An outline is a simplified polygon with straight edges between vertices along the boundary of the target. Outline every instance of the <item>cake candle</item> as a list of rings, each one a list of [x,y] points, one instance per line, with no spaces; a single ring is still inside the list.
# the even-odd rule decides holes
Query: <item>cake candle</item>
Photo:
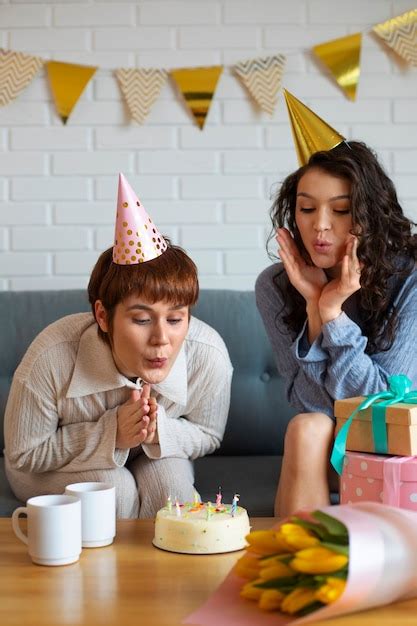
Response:
[[[177,517],[181,517],[181,510],[180,505],[178,500],[176,499],[175,503],[176,509],[176,515]]]
[[[216,506],[218,509],[221,505],[222,497],[221,486],[219,486],[219,489],[217,494],[216,495]]]
[[[197,491],[194,491],[194,505],[198,505],[200,503],[200,499],[199,495]]]
[[[237,511],[237,504],[239,500],[239,494],[234,494],[233,500],[232,503],[231,514],[233,518],[236,515]]]
[[[210,520],[212,515],[212,505],[210,501],[208,502],[207,503],[207,511],[206,520]]]
[[[172,502],[170,494],[167,499],[167,503],[166,506],[168,510],[169,514],[170,513],[172,512]]]

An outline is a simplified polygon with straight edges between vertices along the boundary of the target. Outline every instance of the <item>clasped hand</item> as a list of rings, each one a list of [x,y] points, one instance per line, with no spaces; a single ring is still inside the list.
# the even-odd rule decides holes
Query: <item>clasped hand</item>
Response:
[[[315,266],[308,265],[302,257],[292,237],[287,229],[279,228],[276,238],[280,247],[279,254],[291,283],[304,298],[308,307],[310,306],[317,307],[322,323],[330,321],[339,316],[342,311],[342,303],[354,293],[360,289],[360,279],[361,265],[357,256],[357,248],[358,242],[357,237],[351,235],[346,244],[346,250],[340,265],[340,273],[338,277],[329,281],[323,269]]]
[[[132,389],[130,397],[126,402],[118,407],[117,416],[117,424],[116,447],[122,449],[128,449],[136,447],[144,443],[158,443],[157,426],[157,406],[156,399],[150,396],[150,384],[144,384],[142,390]]]

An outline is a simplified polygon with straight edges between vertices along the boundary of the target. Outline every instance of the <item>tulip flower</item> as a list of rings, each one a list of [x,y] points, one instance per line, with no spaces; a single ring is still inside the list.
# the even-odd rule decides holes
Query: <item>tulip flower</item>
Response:
[[[311,519],[302,517],[294,517],[274,529],[252,532],[246,537],[249,546],[245,555],[239,559],[234,568],[234,573],[248,580],[243,586],[240,593],[241,597],[258,603],[260,609],[266,611],[280,611],[292,615],[305,615],[337,600],[342,594],[346,585],[349,544],[348,532],[342,523],[321,511],[316,511],[311,514]]]
[[[259,599],[258,605],[260,609],[268,611],[272,611],[280,609],[283,598],[285,597],[283,593],[275,589],[269,589],[263,591]]]
[[[266,580],[270,580],[284,577],[295,576],[296,572],[290,567],[281,562],[277,561],[276,564],[266,567],[261,568],[259,575],[261,579]]]
[[[344,567],[348,562],[348,556],[333,551],[325,547],[314,547],[298,551],[295,555],[295,557],[290,563],[291,568],[299,572],[309,574],[319,574],[336,572]]]
[[[268,555],[277,554],[288,551],[285,542],[280,541],[277,537],[277,532],[273,530],[264,530],[260,531],[254,531],[247,535],[246,539],[249,544],[248,552],[253,552],[262,555]]]
[[[332,577],[328,577],[325,584],[320,587],[315,593],[316,599],[324,604],[329,604],[333,602],[339,598],[342,594],[346,586],[346,581],[343,579]]]
[[[268,557],[269,556],[259,558],[260,567],[266,567],[274,565],[281,562],[286,564],[294,557],[294,553],[284,553],[275,555]]]
[[[293,523],[285,523],[280,526],[277,533],[277,537],[287,545],[289,551],[295,551],[315,546],[319,544],[320,542],[319,538],[313,533],[298,525]]]
[[[307,606],[316,602],[315,591],[314,589],[308,588],[298,587],[288,594],[282,601],[280,608],[280,610],[287,613],[292,614],[296,613]]]
[[[245,584],[242,588],[240,592],[240,596],[246,599],[253,600],[259,600],[264,590],[258,587],[254,586],[254,582],[258,583],[263,581],[256,580],[258,581],[252,581]]]
[[[234,573],[238,576],[251,580],[257,578],[259,575],[260,565],[260,561],[259,559],[245,554],[238,560],[234,567]]]

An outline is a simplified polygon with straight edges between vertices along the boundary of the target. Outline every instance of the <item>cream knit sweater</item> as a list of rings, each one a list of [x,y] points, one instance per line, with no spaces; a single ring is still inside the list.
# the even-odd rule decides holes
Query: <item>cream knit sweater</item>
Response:
[[[115,449],[117,407],[128,399],[131,388],[141,387],[139,379],[136,384],[123,376],[115,367],[110,348],[98,336],[96,323],[91,313],[80,313],[63,318],[47,327],[32,343],[15,373],[5,413],[5,455],[10,467],[25,473],[38,473],[50,471],[75,472],[92,469],[108,469],[124,466],[130,450]],[[229,407],[232,367],[225,344],[217,332],[203,322],[192,317],[186,339],[167,379],[151,388],[158,402],[158,430],[159,444],[143,445],[144,452],[151,459],[174,457],[193,459],[211,453],[219,446],[223,436]]]

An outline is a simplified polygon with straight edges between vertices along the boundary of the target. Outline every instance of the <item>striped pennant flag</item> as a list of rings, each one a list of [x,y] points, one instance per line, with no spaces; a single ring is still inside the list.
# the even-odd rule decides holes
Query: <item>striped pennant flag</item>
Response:
[[[34,78],[45,62],[41,58],[12,51],[0,50],[0,106],[6,105],[16,98],[29,84]]]
[[[202,131],[211,104],[218,81],[223,70],[223,66],[213,66],[211,67],[205,67],[171,70],[170,75],[183,96],[199,127]]]
[[[138,123],[142,124],[150,111],[153,105],[159,96],[161,90],[167,79],[168,73],[163,69],[129,69],[119,68],[115,73],[124,97],[132,117]]]
[[[277,54],[272,56],[252,59],[240,62],[233,66],[233,70],[261,109],[271,115],[273,114],[276,104],[278,92],[281,84],[286,58],[283,54]]]
[[[391,48],[408,63],[417,67],[417,9],[415,9],[382,23],[378,24],[373,27],[373,31]]]

